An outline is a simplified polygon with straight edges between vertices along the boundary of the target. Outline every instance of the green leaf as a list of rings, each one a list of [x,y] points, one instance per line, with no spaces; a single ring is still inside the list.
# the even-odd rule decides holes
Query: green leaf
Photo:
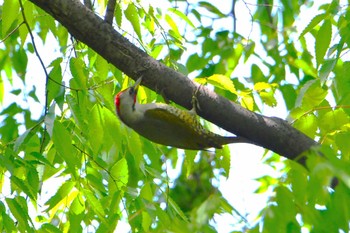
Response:
[[[0,78],[0,105],[4,104],[3,103],[4,95],[4,83],[1,77]]]
[[[62,231],[55,226],[49,223],[45,223],[41,226],[40,231],[41,232],[56,233],[62,233]]]
[[[237,94],[235,87],[231,79],[228,77],[224,75],[216,74],[213,75],[207,78],[208,83],[212,84],[214,86],[222,89],[225,90],[229,91],[234,94]]]
[[[47,99],[49,105],[53,99],[57,97],[58,93],[59,94],[62,87],[61,85],[62,79],[62,72],[61,68],[62,58],[58,58],[51,62],[51,63],[49,67],[53,67],[52,68],[49,74],[50,79],[49,77],[47,88],[48,94]]]
[[[318,66],[323,62],[325,55],[329,47],[331,41],[332,33],[332,27],[331,22],[328,18],[328,20],[325,20],[323,24],[320,28],[317,35],[315,44],[315,48],[316,60]]]
[[[302,32],[299,37],[299,38],[303,36],[307,33],[309,32],[323,20],[327,17],[327,14],[318,14],[320,15],[316,15],[310,22]]]
[[[3,221],[0,221],[0,229],[1,229],[5,232],[14,232],[18,231],[16,229],[15,223],[11,217],[6,213],[9,211],[7,211],[3,202],[0,202],[0,219]]]
[[[84,195],[86,198],[88,203],[95,213],[99,216],[102,221],[106,221],[106,214],[104,210],[105,209],[102,205],[100,201],[94,194],[91,190],[84,189],[83,191]]]
[[[26,72],[28,62],[28,58],[25,50],[21,48],[19,49],[13,53],[12,63],[13,67],[19,76],[23,79],[24,79],[24,75]]]
[[[54,123],[53,133],[52,138],[52,140],[57,151],[62,158],[67,164],[69,169],[73,170],[71,171],[73,172],[78,165],[79,162],[75,155],[75,150],[73,146],[72,147],[72,142],[71,135],[66,129],[60,122],[56,120]]]
[[[297,98],[296,103],[296,107],[300,107],[306,110],[312,109],[313,107],[317,106],[323,101],[327,94],[327,90],[323,89],[320,84],[320,80],[311,80],[304,84],[304,85],[301,89]]]
[[[329,75],[334,69],[335,66],[337,62],[337,59],[328,59],[330,60],[325,60],[325,61],[322,65],[319,72],[319,77],[321,81],[321,85],[322,84],[326,82]]]
[[[183,220],[187,222],[188,220],[187,216],[184,213],[174,200],[169,196],[166,197],[170,208],[174,210],[182,219]]]
[[[144,231],[145,232],[149,232],[149,229],[152,223],[152,219],[150,215],[147,212],[143,211],[142,214],[142,227]]]
[[[315,137],[318,126],[318,122],[316,116],[312,114],[307,114],[309,115],[305,115],[300,118],[295,122],[294,127],[296,128],[311,138],[313,138]]]
[[[226,15],[222,13],[219,9],[210,3],[208,2],[207,2],[202,1],[198,3],[199,6],[204,8],[208,10],[210,12],[216,14],[219,18],[223,18],[227,16]]]
[[[116,182],[117,188],[119,190],[121,190],[128,186],[127,185],[129,177],[128,166],[127,162],[125,158],[121,158],[115,165],[114,164],[110,171],[113,178]]]
[[[182,37],[178,29],[177,24],[172,18],[171,16],[167,15],[166,14],[165,19],[166,21],[172,30],[173,34],[172,35],[176,38],[180,40],[181,38],[182,40]]]
[[[121,27],[123,15],[122,15],[123,13],[121,8],[121,4],[116,4],[115,13],[114,15],[115,17],[116,22],[119,28]]]
[[[195,70],[199,70],[205,67],[208,63],[207,59],[205,59],[201,57],[196,53],[195,53],[191,55],[190,55],[188,59],[186,64],[186,68],[187,68],[189,73]]]
[[[133,3],[130,3],[127,8],[124,12],[126,17],[130,22],[132,24],[133,28],[138,36],[138,38],[142,41],[141,29],[140,27],[139,16],[137,10],[137,9]]]
[[[17,229],[22,232],[32,232],[32,231],[29,225],[28,221],[30,221],[30,217],[28,215],[28,208],[26,202],[26,200],[21,196],[17,196],[14,198],[6,198],[6,202],[12,214],[15,218],[17,221]]]
[[[349,123],[350,123],[349,116],[345,113],[343,109],[335,109],[337,110],[327,112],[327,113],[321,116],[320,123],[320,128],[326,132],[330,133],[331,132],[339,130],[345,125]]]
[[[9,0],[5,0],[3,3],[2,12],[1,10],[2,16],[2,34],[4,38],[6,34],[7,34],[10,28],[16,19],[18,17],[20,8],[19,3],[19,1]]]
[[[89,139],[91,146],[91,148],[95,154],[99,153],[99,152],[104,145],[104,135],[103,120],[101,110],[101,108],[99,104],[95,104],[88,115],[88,125],[91,126],[88,130],[89,130]]]
[[[68,196],[69,193],[71,192],[75,185],[75,182],[73,181],[65,181],[57,191],[54,196],[53,196],[44,204],[47,205],[48,205],[48,207],[45,211],[47,212],[53,208],[61,201]]]
[[[11,182],[14,184],[27,195],[28,195],[28,197],[35,201],[37,200],[36,194],[38,190],[32,190],[32,188],[29,183],[15,176],[11,176]]]
[[[21,136],[17,138],[14,144],[14,151],[17,152],[18,152],[18,151],[22,144],[28,141],[31,136],[33,136],[34,132],[33,134],[33,128],[29,128],[31,129],[27,129]]]
[[[169,8],[168,10],[178,16],[183,20],[190,26],[193,28],[195,28],[194,24],[192,22],[184,13],[180,11],[175,8]]]
[[[85,64],[81,59],[77,58],[71,58],[70,61],[69,66],[70,64],[70,70],[72,74],[73,78],[70,80],[70,84],[72,88],[75,88],[81,90],[81,89],[84,90],[87,88],[87,77],[89,77],[87,72],[85,68],[86,68]]]
[[[148,183],[146,183],[142,188],[140,192],[140,197],[150,202],[154,201],[153,200],[153,195],[154,197],[150,184]]]

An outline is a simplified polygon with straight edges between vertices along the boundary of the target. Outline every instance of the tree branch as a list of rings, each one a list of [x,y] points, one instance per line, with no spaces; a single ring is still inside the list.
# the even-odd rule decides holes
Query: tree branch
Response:
[[[191,105],[192,94],[196,91],[198,85],[183,75],[157,61],[138,48],[112,28],[113,27],[100,18],[77,0],[29,0],[54,17],[58,21],[76,38],[90,47],[123,72],[135,80],[143,75],[143,84],[153,90],[162,92],[169,99],[180,105],[190,109]],[[250,140],[255,144],[271,150],[289,159],[295,159],[304,164],[305,158],[300,158],[297,156],[317,143],[310,138],[295,129],[285,121],[281,119],[273,117],[266,117],[248,110],[228,100],[205,88],[200,88],[197,98],[201,108],[197,113],[202,117],[210,121],[228,131]]]

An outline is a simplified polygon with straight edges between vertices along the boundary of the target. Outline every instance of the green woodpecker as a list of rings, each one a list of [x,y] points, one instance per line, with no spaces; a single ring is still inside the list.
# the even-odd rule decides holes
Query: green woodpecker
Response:
[[[139,104],[137,100],[137,91],[142,79],[139,78],[134,85],[118,93],[115,98],[116,111],[121,121],[131,128],[139,134],[148,139],[159,144],[184,149],[201,150],[212,147],[220,149],[222,145],[237,142],[242,142],[242,138],[220,136],[205,129],[199,122],[194,108],[190,111],[177,108],[166,104],[158,103]]]

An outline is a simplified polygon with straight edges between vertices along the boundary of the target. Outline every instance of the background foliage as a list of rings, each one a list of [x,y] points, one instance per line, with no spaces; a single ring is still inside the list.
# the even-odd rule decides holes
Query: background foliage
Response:
[[[140,137],[120,123],[115,114],[113,96],[128,85],[129,79],[89,48],[70,37],[68,32],[49,15],[28,1],[6,0],[1,3],[0,88],[0,210],[0,229],[4,232],[83,232],[110,232],[123,222],[127,222],[133,231],[180,232],[216,232],[214,216],[218,214],[234,216],[238,222],[232,222],[236,231],[267,232],[299,232],[303,230],[317,232],[349,232],[350,208],[349,124],[350,88],[349,68],[350,20],[349,2],[330,1],[320,5],[305,28],[300,32],[296,26],[300,12],[313,6],[313,0],[288,1],[237,1],[237,6],[244,8],[249,16],[249,23],[245,22],[250,31],[246,36],[235,30],[241,19],[234,16],[242,9],[236,7],[234,12],[220,10],[213,2],[197,1],[164,1],[168,8],[137,1],[117,2],[114,25],[116,29],[155,58],[201,83],[208,85],[215,91],[251,110],[263,113],[266,106],[286,105],[290,124],[321,143],[323,147],[311,149],[308,153],[307,169],[291,161],[283,161],[283,167],[279,157],[269,152],[265,153],[264,162],[283,175],[277,178],[266,176],[259,178],[260,185],[257,194],[273,189],[273,194],[254,222],[249,222],[225,199],[217,188],[220,177],[229,175],[230,163],[230,149],[198,152],[177,150],[154,144]],[[140,102],[163,101],[158,95],[146,89],[140,89]],[[102,17],[108,1],[94,1],[93,10]],[[332,190],[329,185],[335,175],[339,184]],[[43,65],[40,69],[30,66],[34,61]],[[178,174],[171,177],[175,167]]]

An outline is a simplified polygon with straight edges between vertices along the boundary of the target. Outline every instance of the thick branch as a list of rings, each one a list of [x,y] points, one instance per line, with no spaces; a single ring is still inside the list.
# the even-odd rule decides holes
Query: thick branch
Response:
[[[68,29],[73,36],[93,49],[111,63],[126,74],[136,80],[140,75],[144,76],[142,84],[156,91],[161,91],[166,97],[174,102],[187,108],[191,108],[191,99],[192,95],[197,88],[197,84],[193,83],[190,79],[157,61],[132,44],[115,30],[112,26],[105,22],[77,0],[29,0],[47,12]],[[251,112],[205,88],[200,88],[198,95],[198,100],[201,108],[198,112],[199,115],[228,131],[251,140],[255,144],[262,146],[290,159],[296,159],[298,155],[317,143],[305,135],[298,131],[281,119],[272,117],[267,117]],[[300,159],[299,162],[303,163],[305,159]]]

